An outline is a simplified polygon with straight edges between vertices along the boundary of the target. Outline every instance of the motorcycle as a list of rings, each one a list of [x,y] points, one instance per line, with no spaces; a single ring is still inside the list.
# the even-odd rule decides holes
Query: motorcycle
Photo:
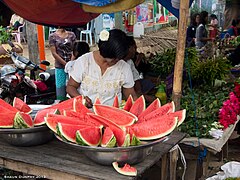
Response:
[[[8,51],[8,55],[9,54],[15,66],[9,65],[4,65],[1,69],[0,93],[0,98],[4,100],[9,103],[13,102],[14,97],[17,97],[23,100],[28,104],[53,104],[56,98],[55,77],[55,73],[54,69],[46,70],[46,71],[39,66],[23,56],[18,55],[17,53],[12,51]],[[40,64],[48,66],[51,64],[49,62],[44,60]],[[38,75],[39,79],[36,80],[36,71],[40,71],[38,70],[43,71]],[[30,78],[26,74],[26,70],[30,70]],[[8,43],[12,46],[15,46],[10,42]]]

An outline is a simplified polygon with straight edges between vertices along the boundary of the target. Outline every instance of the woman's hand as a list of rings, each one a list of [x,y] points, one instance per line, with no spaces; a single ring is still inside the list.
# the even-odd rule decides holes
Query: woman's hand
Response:
[[[85,104],[85,106],[89,108],[92,108],[93,104],[91,99],[87,96],[84,97],[86,101]]]

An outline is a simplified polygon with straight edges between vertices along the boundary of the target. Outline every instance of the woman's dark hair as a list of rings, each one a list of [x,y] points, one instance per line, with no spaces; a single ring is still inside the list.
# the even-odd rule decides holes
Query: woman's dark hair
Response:
[[[215,14],[211,14],[210,17],[216,19],[217,19],[217,16]]]
[[[133,36],[127,36],[127,43],[129,47],[136,45],[136,43]]]
[[[80,41],[81,42],[75,42],[73,46],[73,55],[75,56],[75,60],[76,59],[84,54],[89,52],[90,51],[90,47],[89,47],[88,43]]]
[[[200,24],[206,25],[207,24],[206,19],[207,16],[208,18],[208,12],[206,11],[202,11],[200,14]]]
[[[107,41],[101,41],[101,38],[99,41],[98,45],[101,56],[102,56],[105,58],[111,58],[122,59],[126,56],[128,52],[127,37],[126,33],[119,29],[114,29],[109,31],[109,37]]]
[[[199,13],[195,13],[191,15],[191,24],[195,26],[197,26],[196,17],[201,15]]]

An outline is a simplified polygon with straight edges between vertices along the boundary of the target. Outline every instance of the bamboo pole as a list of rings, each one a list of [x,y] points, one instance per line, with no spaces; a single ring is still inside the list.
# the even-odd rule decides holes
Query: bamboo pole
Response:
[[[176,110],[179,110],[180,108],[180,102],[182,94],[182,77],[183,73],[184,57],[185,52],[186,36],[187,26],[187,22],[189,11],[189,0],[181,0],[180,3],[180,7],[179,14],[180,12],[179,20],[178,33],[177,50],[175,64],[174,70],[173,89],[172,98],[175,104],[176,108]]]

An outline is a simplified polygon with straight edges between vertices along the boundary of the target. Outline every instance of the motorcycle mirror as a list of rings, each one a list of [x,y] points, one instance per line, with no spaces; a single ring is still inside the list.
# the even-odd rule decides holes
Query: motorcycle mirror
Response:
[[[43,62],[42,60],[40,64],[48,66],[50,65],[50,62],[49,62],[45,60],[43,60]]]

